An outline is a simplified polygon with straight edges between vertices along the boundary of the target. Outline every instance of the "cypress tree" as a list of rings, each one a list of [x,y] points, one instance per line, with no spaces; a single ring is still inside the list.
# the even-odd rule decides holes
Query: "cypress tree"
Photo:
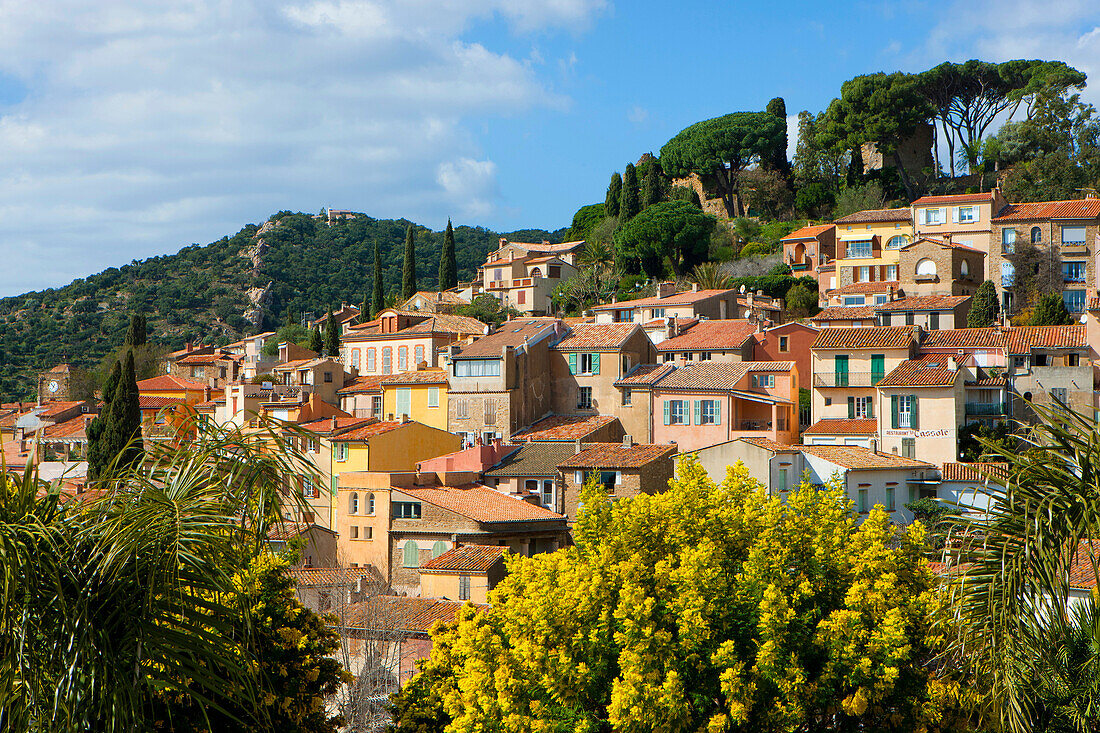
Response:
[[[378,242],[375,240],[374,249],[374,261],[373,288],[370,316],[371,320],[376,319],[380,311],[384,309],[384,296],[380,252]]]
[[[406,300],[417,293],[415,250],[415,232],[412,225],[407,226],[404,257],[401,296],[402,300]]]
[[[608,188],[605,200],[605,212],[608,216],[615,217],[619,216],[620,208],[620,201],[622,192],[623,182],[622,178],[618,172],[615,172],[612,177]]]
[[[105,467],[117,458],[118,467],[123,470],[133,467],[140,461],[144,451],[141,433],[141,412],[135,370],[133,353],[131,349],[127,354],[125,366],[121,369],[121,377],[115,389],[107,414],[107,419],[100,440],[101,446],[107,450],[101,457]]]
[[[102,398],[103,406],[99,415],[94,418],[89,424],[86,431],[88,442],[87,456],[89,480],[94,481],[98,480],[114,455],[104,439],[110,406],[122,376],[122,364],[117,361],[106,380],[102,389]]]
[[[438,282],[438,290],[443,291],[455,287],[458,283],[455,247],[453,227],[450,219],[448,219],[440,260]]]
[[[646,208],[661,201],[661,186],[657,166],[655,162],[651,162],[645,175],[643,184],[642,209]]]
[[[785,178],[789,178],[791,171],[791,165],[787,158],[788,137],[785,126],[780,143],[773,152],[770,160],[766,163],[781,174]],[[781,96],[771,100],[766,107],[766,111],[780,119],[786,125],[787,118],[785,101]]]
[[[310,350],[316,352],[319,356],[323,353],[324,343],[322,335],[318,327],[315,327],[311,333],[309,347]]]
[[[331,311],[326,322],[325,339],[325,355],[332,358],[338,358],[340,351],[340,328],[333,313]]]
[[[992,281],[987,280],[980,285],[971,302],[971,307],[967,317],[967,327],[986,327],[994,325],[997,321],[999,307],[996,290]]]
[[[1028,325],[1035,326],[1069,325],[1074,322],[1066,307],[1063,298],[1060,293],[1052,292],[1040,296],[1032,312]]]
[[[623,185],[620,203],[620,222],[624,223],[628,221],[638,214],[640,210],[638,184],[636,172],[634,165],[629,162],[625,169],[623,180]]]
[[[138,314],[133,314],[125,337],[125,344],[132,347],[141,346],[147,344],[147,336],[146,319],[144,315]]]

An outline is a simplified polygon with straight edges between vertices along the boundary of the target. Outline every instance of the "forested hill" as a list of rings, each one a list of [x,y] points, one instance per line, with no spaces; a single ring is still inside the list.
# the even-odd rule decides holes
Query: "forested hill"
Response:
[[[122,343],[131,313],[141,312],[147,315],[150,340],[175,348],[192,339],[225,344],[252,333],[271,329],[308,311],[319,315],[344,301],[360,305],[371,286],[374,244],[379,244],[387,296],[395,299],[400,287],[407,220],[381,220],[361,215],[329,226],[307,214],[280,212],[263,229],[254,223],[212,244],[187,246],[174,255],[149,258],[73,281],[67,286],[0,299],[0,392],[5,400],[33,395],[36,374],[65,361],[89,369]],[[500,234],[480,227],[457,226],[454,231],[459,279],[468,280],[501,236],[518,241],[560,241],[565,229],[553,233],[535,229]],[[416,268],[419,289],[435,288],[443,234],[416,225]],[[248,291],[256,296],[271,284],[260,325],[255,326],[244,317],[253,306]]]

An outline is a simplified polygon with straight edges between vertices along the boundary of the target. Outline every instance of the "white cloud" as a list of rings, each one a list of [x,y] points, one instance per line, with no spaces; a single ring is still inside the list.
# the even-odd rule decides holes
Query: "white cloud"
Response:
[[[787,148],[786,153],[788,161],[793,161],[798,144],[799,126],[798,115],[789,115],[786,117],[787,133]]]
[[[100,269],[218,237],[281,208],[315,210],[323,206],[361,208],[379,216],[405,216],[439,227],[449,213],[485,218],[498,204],[495,163],[486,159],[467,129],[468,120],[569,104],[536,74],[536,64],[469,40],[465,35],[474,25],[497,15],[517,33],[585,28],[604,9],[605,0],[322,0],[273,5],[254,0],[192,1],[162,6],[143,2],[87,3],[0,3],[0,74],[20,82],[30,91],[24,100],[0,107],[0,144],[6,163],[0,171],[0,251],[8,265],[0,275],[0,296],[58,284]]]
[[[634,124],[639,125],[645,123],[649,117],[649,113],[647,109],[639,105],[635,105],[627,112],[627,120]]]

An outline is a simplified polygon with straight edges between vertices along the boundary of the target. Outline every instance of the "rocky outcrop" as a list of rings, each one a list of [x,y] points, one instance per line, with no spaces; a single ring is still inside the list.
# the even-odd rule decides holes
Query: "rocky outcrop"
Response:
[[[247,308],[243,314],[244,318],[251,323],[254,328],[259,328],[263,321],[266,310],[270,307],[273,300],[273,282],[269,281],[265,287],[261,288],[258,287],[250,288],[246,294],[251,305]]]
[[[252,264],[252,274],[256,276],[263,261],[263,256],[269,248],[263,238],[263,235],[274,229],[279,224],[269,220],[263,224],[253,237],[253,244],[250,246],[241,250],[240,255],[251,260]]]

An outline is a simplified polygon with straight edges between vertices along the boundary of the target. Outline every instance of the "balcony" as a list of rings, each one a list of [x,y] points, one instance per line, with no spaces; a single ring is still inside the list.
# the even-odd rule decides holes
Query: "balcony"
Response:
[[[875,372],[850,372],[848,373],[820,373],[814,374],[814,386],[825,388],[866,387],[873,387],[886,375]]]
[[[809,266],[805,263],[800,263],[796,264],[791,264],[790,267],[792,271],[800,271],[807,270]]]
[[[965,411],[967,415],[978,416],[1003,416],[1008,414],[1008,408],[1006,404],[1002,403],[967,402],[965,406]]]

